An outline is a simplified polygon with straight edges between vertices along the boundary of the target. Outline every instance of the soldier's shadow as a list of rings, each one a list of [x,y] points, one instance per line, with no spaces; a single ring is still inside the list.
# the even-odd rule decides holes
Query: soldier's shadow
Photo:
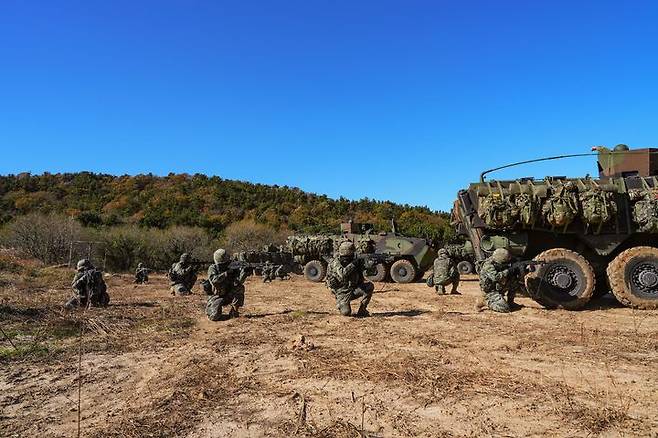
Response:
[[[587,303],[583,310],[604,310],[616,308],[624,308],[625,306],[615,299],[611,292],[605,295],[597,298],[594,298]]]
[[[381,318],[401,316],[410,317],[414,317],[431,312],[429,310],[413,309],[411,310],[383,312],[371,313],[371,316]]]

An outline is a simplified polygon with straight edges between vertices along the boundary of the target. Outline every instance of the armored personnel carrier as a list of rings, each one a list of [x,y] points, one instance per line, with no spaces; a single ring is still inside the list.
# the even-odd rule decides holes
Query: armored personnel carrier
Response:
[[[540,262],[535,271],[526,276],[525,285],[529,295],[546,308],[580,309],[594,297],[611,291],[620,303],[634,308],[651,309],[658,308],[658,170],[658,149],[630,149],[624,145],[618,145],[612,150],[602,147],[593,148],[595,153],[551,157],[503,166],[482,173],[480,181],[459,192],[453,208],[453,221],[458,232],[471,242],[476,260],[483,260],[498,248],[506,248],[519,258],[536,260]],[[486,180],[487,173],[520,164],[598,154],[598,178],[547,177],[541,180],[526,178],[511,180]]]
[[[349,222],[341,224],[341,234],[330,236],[291,236],[286,243],[285,248],[292,253],[295,261],[301,265],[305,276],[310,281],[319,282],[324,280],[328,262],[341,241],[348,240],[354,242],[358,253],[366,254],[371,253],[386,256],[386,262],[376,264],[376,275],[366,275],[369,280],[378,282],[385,281],[389,278],[393,281],[399,283],[409,283],[421,277],[431,265],[437,254],[425,239],[404,236],[398,232],[396,224],[393,220],[391,232],[383,232],[375,233],[373,224],[369,224]]]

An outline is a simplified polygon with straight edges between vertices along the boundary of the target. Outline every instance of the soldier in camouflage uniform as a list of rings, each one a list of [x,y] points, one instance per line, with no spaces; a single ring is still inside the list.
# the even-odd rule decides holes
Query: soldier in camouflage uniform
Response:
[[[244,282],[249,274],[245,269],[230,269],[230,258],[224,249],[221,248],[214,252],[213,258],[215,263],[208,268],[208,281],[211,287],[211,294],[207,300],[206,311],[208,318],[213,321],[217,321],[221,319],[222,311],[222,306],[230,306],[228,318],[237,318],[239,315],[239,308],[244,305],[244,295],[245,291]]]
[[[363,317],[369,316],[367,306],[371,299],[374,289],[373,283],[365,281],[364,275],[364,271],[372,269],[363,259],[355,258],[355,247],[352,242],[346,241],[340,244],[338,250],[338,257],[333,258],[328,266],[326,277],[326,285],[336,297],[337,308],[343,316],[350,316],[352,313],[350,302],[361,297],[360,305],[356,316]]]
[[[197,279],[196,267],[191,264],[191,257],[186,253],[181,255],[179,262],[173,264],[168,274],[171,284],[171,289],[172,295],[178,294],[179,295],[190,295],[193,287]]]
[[[77,307],[104,307],[108,305],[110,300],[106,284],[103,279],[102,272],[97,270],[88,259],[82,259],[77,264],[76,273],[72,283],[75,294],[64,306],[68,309],[73,309]]]
[[[428,286],[434,286],[437,293],[441,295],[446,293],[446,286],[452,285],[451,294],[460,294],[457,290],[459,284],[460,278],[459,272],[457,268],[457,264],[464,256],[462,247],[455,245],[451,245],[440,249],[437,253],[437,257],[434,261],[432,273],[428,279]]]
[[[490,309],[496,312],[505,313],[509,313],[516,305],[514,302],[516,292],[520,284],[518,278],[512,273],[511,266],[511,253],[506,249],[500,248],[495,250],[491,257],[487,258],[483,263],[479,272],[481,289],[484,295],[484,303]],[[507,293],[507,300],[503,297]]]
[[[150,273],[150,269],[146,268],[143,264],[144,263],[138,263],[135,273],[135,276],[134,283],[139,284],[144,284],[149,282],[149,279],[148,274]]]
[[[262,269],[262,274],[261,274],[263,282],[264,283],[268,282],[272,282],[275,277],[274,272],[275,267],[268,261],[266,261],[265,264]]]

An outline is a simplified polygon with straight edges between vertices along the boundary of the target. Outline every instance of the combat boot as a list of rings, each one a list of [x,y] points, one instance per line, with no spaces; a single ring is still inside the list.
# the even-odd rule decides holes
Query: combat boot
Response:
[[[369,317],[370,315],[370,314],[367,310],[365,305],[361,304],[356,314],[357,317]]]
[[[229,319],[232,318],[238,318],[239,316],[239,312],[237,307],[235,306],[231,306],[231,308],[228,314]]]

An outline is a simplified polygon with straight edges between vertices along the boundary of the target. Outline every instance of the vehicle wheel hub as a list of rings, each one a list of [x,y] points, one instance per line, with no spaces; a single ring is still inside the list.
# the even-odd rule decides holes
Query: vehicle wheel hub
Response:
[[[560,272],[562,273],[557,274],[554,279],[556,285],[562,289],[567,289],[572,284],[572,280],[570,276],[566,273]]]
[[[398,272],[400,276],[407,276],[408,273],[406,268],[402,267],[400,267]]]
[[[548,282],[554,287],[570,294],[574,293],[578,288],[578,275],[568,267],[563,265],[554,265],[546,277]]]
[[[631,280],[634,286],[639,289],[643,290],[643,292],[655,294],[658,293],[657,286],[658,288],[658,269],[653,264],[647,263],[641,263],[633,269]]]

